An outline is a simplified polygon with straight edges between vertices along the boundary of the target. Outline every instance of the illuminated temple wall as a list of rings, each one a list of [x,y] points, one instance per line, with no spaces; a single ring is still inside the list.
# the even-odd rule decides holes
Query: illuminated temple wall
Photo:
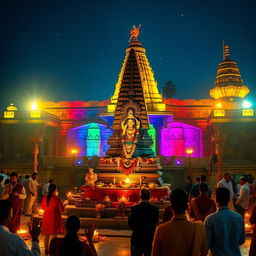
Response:
[[[73,148],[77,148],[78,152],[77,156],[86,156],[91,157],[95,155],[100,156],[104,156],[109,146],[107,143],[108,139],[108,137],[112,134],[112,130],[107,128],[105,125],[98,124],[94,123],[90,123],[90,124],[83,125],[69,130],[68,133],[67,144],[67,148],[69,149]]]
[[[160,147],[160,155],[167,156],[187,156],[186,151],[187,148],[192,148],[193,152],[192,157],[202,157],[202,132],[200,128],[179,122],[168,123],[167,128],[163,128],[161,131],[160,142],[161,140]]]

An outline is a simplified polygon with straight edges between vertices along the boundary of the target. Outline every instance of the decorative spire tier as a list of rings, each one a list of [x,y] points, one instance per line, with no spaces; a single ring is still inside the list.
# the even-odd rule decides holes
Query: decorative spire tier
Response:
[[[131,36],[130,40],[131,42],[129,46],[126,50],[126,54],[116,85],[114,94],[111,99],[111,103],[108,107],[108,112],[112,114],[115,110],[122,82],[124,79],[124,73],[127,68],[129,56],[133,54],[138,67],[138,78],[141,81],[144,93],[145,101],[147,108],[149,112],[156,112],[166,111],[166,106],[163,100],[161,95],[158,90],[157,83],[154,77],[154,74],[147,58],[145,49],[142,45],[138,40],[138,28],[134,28],[131,31]],[[133,32],[134,29],[134,34]]]
[[[145,102],[144,93],[140,73],[139,66],[134,48],[131,48],[123,72],[115,112],[113,126],[114,131],[108,142],[110,146],[111,146],[107,152],[107,156],[123,157],[129,159],[140,156],[154,156],[153,152],[150,147],[153,143],[153,142],[147,131],[149,128],[149,122],[147,112],[147,106]]]
[[[237,63],[231,60],[230,55],[229,46],[225,44],[224,49],[224,59],[223,61],[219,63],[219,65],[216,76],[215,85],[210,91],[210,96],[215,99],[228,98],[226,99],[243,98],[249,93],[249,88],[245,85],[242,79]]]

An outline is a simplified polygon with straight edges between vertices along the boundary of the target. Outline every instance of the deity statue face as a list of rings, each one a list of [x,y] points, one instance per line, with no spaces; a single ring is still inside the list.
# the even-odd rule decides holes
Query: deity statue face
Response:
[[[127,121],[127,127],[130,128],[134,128],[135,127],[135,123],[134,120],[130,119]]]
[[[134,146],[130,144],[126,144],[125,147],[126,152],[127,154],[131,153],[133,147]]]

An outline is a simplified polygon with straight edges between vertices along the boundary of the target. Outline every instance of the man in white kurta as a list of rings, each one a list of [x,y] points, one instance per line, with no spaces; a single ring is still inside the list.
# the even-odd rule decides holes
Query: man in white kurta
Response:
[[[36,200],[37,196],[37,189],[38,185],[37,181],[38,177],[38,173],[33,173],[31,177],[32,178],[28,180],[28,183],[26,187],[27,189],[27,198],[25,203],[24,210],[25,215],[31,215],[32,213],[33,206]]]
[[[223,179],[219,181],[218,185],[217,183],[217,188],[221,187],[226,188],[230,191],[230,200],[228,206],[230,210],[234,210],[234,201],[233,203],[234,197],[234,193],[232,184],[231,179],[231,174],[228,172],[227,171],[224,175]]]

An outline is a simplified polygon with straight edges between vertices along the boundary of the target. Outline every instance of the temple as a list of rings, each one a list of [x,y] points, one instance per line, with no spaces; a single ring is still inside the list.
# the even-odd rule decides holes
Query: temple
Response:
[[[158,178],[157,170],[161,169],[163,182],[179,184],[183,184],[188,168],[194,177],[199,173],[208,173],[211,165],[213,176],[226,170],[230,170],[238,175],[242,173],[251,173],[256,171],[256,126],[255,109],[245,98],[250,89],[243,82],[237,63],[231,59],[228,44],[224,48],[224,59],[219,63],[215,81],[212,88],[208,87],[211,98],[203,99],[181,99],[163,98],[159,91],[152,69],[146,55],[146,51],[136,35],[129,43],[111,100],[85,102],[81,101],[71,102],[67,101],[57,102],[42,101],[35,104],[32,109],[19,109],[11,103],[1,114],[0,123],[0,168],[7,171],[15,169],[22,172],[39,163],[37,167],[45,178],[54,176],[61,181],[63,190],[72,185],[81,183],[84,172],[91,165],[103,175],[101,179],[113,178],[113,173],[124,173],[120,165],[135,166],[140,168],[141,173],[150,173],[155,175],[154,179]],[[136,175],[137,170],[133,168],[132,172]],[[122,157],[126,162],[119,162]]]

